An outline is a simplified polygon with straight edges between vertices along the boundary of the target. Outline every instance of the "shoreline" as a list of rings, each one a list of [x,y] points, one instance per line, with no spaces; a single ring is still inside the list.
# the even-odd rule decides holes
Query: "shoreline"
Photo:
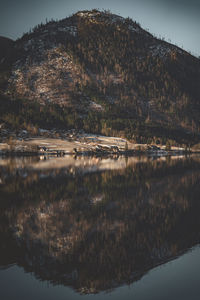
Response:
[[[69,156],[96,157],[118,157],[123,156],[128,157],[141,156],[139,155],[146,156],[165,157],[170,156],[174,156],[181,155],[186,156],[194,154],[199,154],[200,152],[196,151],[180,151],[176,150],[164,151],[149,151],[131,150],[115,152],[109,151],[104,151],[100,152],[96,151],[91,151],[63,152],[62,150],[58,150],[54,152],[48,152],[48,151],[44,153],[39,152],[23,151],[1,151],[0,153],[0,157],[36,157],[40,156],[47,157],[64,157]]]
[[[98,157],[113,156],[134,156],[138,155],[159,156],[165,156],[188,155],[195,153],[200,153],[200,151],[189,148],[178,147],[171,144],[169,148],[165,145],[147,144],[140,144],[132,143],[124,138],[97,135],[80,132],[73,133],[67,132],[63,132],[57,137],[54,132],[44,132],[44,135],[30,136],[27,132],[25,136],[15,136],[9,135],[0,141],[0,156],[10,157],[29,156],[53,156],[60,157],[69,155],[80,156],[94,156]]]

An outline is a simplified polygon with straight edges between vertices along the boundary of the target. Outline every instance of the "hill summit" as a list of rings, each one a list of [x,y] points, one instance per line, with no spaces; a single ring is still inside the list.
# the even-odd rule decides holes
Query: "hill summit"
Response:
[[[93,11],[82,11],[60,21],[52,21],[39,25],[16,41],[7,43],[9,47],[9,57],[3,52],[0,62],[1,107],[6,107],[0,115],[1,121],[13,126],[11,120],[15,119],[17,127],[23,127],[28,122],[35,126],[58,127],[84,129],[85,131],[110,135],[124,136],[136,142],[150,142],[155,139],[164,144],[168,138],[180,143],[194,143],[199,141],[200,135],[200,60],[178,47],[159,39],[142,29],[140,25],[129,18],[124,18],[106,11],[91,10]],[[9,118],[7,113],[18,117]]]

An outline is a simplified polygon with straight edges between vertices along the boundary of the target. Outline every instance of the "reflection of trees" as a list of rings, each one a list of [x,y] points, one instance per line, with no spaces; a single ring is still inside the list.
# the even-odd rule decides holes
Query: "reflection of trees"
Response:
[[[61,173],[47,174],[41,178],[39,173],[31,172],[24,178],[20,176],[6,177],[5,184],[1,188],[4,210],[2,215],[1,232],[7,228],[7,246],[5,241],[4,249],[12,244],[13,253],[8,256],[4,250],[5,261],[7,256],[7,265],[15,260],[27,270],[32,271],[40,278],[49,280],[55,283],[60,283],[70,285],[82,292],[96,292],[114,287],[124,283],[132,282],[141,276],[145,271],[154,266],[176,256],[199,242],[199,213],[200,209],[199,196],[200,189],[198,185],[200,177],[199,164],[190,160],[173,162],[169,161],[168,165],[164,162],[153,162],[145,164],[138,164],[120,171],[110,171],[82,176],[69,177]],[[9,235],[11,231],[16,242]],[[95,203],[94,199],[101,199]]]

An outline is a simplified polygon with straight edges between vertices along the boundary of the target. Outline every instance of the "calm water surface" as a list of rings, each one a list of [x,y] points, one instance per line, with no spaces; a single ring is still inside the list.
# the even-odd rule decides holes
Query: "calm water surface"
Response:
[[[154,158],[150,157],[114,158],[78,158],[70,157],[46,159],[36,158],[0,159],[0,300],[19,299],[93,299],[183,299],[199,300],[200,296],[200,196],[200,156],[188,157]]]

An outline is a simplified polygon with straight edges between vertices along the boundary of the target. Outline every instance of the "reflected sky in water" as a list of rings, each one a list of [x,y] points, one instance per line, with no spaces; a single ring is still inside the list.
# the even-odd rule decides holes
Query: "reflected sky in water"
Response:
[[[110,293],[103,292],[94,296],[92,295],[88,296],[88,295],[83,296],[75,292],[70,288],[62,286],[53,286],[46,282],[41,282],[35,279],[33,275],[24,273],[23,269],[15,266],[3,272],[0,272],[1,292],[2,297],[10,300],[19,299],[40,300],[45,299],[52,300],[56,299],[63,300],[70,299],[74,300],[95,298],[96,300],[109,299],[121,300],[122,297],[128,300],[134,299],[137,300],[156,300],[160,299],[167,300],[171,299],[172,300],[180,299],[185,300],[199,300],[199,282],[200,260],[200,250],[198,246],[191,251],[175,260],[152,270],[139,281],[128,286],[124,286],[114,290]]]

